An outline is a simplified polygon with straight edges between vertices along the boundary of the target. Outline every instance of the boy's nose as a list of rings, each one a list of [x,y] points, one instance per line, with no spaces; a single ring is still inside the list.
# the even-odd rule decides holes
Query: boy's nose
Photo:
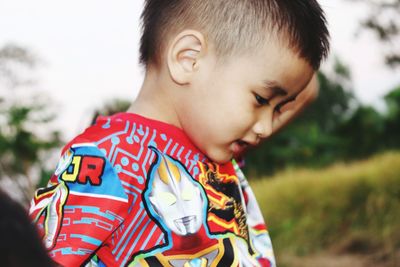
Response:
[[[272,134],[273,130],[273,118],[272,114],[267,114],[267,116],[260,116],[260,117],[254,125],[253,128],[254,133],[260,138],[266,138],[270,136]]]

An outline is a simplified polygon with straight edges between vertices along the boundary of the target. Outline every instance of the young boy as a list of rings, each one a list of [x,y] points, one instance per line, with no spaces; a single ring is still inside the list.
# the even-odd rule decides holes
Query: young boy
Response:
[[[127,112],[108,117],[103,117],[67,145],[47,188],[38,190],[32,202],[31,214],[43,233],[43,239],[53,259],[62,265],[134,266],[276,266],[268,233],[253,194],[240,170],[232,159],[240,155],[250,146],[255,146],[285,124],[317,94],[317,87],[314,74],[328,50],[328,33],[323,13],[316,0],[146,0],[142,16],[141,61],[146,68],[146,76],[139,95]]]

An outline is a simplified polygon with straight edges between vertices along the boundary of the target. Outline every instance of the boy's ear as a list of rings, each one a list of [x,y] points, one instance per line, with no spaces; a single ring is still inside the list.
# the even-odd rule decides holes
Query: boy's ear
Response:
[[[173,40],[169,47],[167,57],[167,61],[169,72],[171,76],[172,80],[178,84],[182,85],[190,83],[191,78],[198,68],[198,61],[202,55],[205,51],[205,41],[204,37],[200,32],[192,30],[186,30],[179,33]]]

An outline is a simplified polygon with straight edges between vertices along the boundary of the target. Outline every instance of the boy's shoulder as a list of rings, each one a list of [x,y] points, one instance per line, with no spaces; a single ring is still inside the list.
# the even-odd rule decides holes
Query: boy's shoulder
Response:
[[[137,144],[144,145],[157,146],[156,140],[161,138],[161,141],[174,141],[191,148],[194,149],[196,148],[181,129],[169,124],[132,113],[123,112],[108,116],[100,116],[96,119],[95,123],[87,128],[80,134],[74,138],[64,147],[63,152],[73,145],[78,144],[92,143],[98,145],[103,144],[108,141],[117,146],[126,145],[133,145]],[[148,144],[142,141],[149,140]]]
[[[144,183],[145,169],[153,163],[155,155],[154,151],[156,150],[173,158],[181,162],[196,175],[200,171],[196,166],[198,161],[203,162],[207,161],[207,157],[200,151],[193,144],[182,130],[170,124],[155,120],[131,113],[120,113],[110,116],[101,116],[97,118],[96,122],[70,141],[62,150],[62,155],[68,154],[69,151],[78,149],[101,155],[104,159],[110,163],[122,179],[127,173],[141,178],[139,183]]]
[[[95,123],[86,128],[84,131],[76,136],[65,145],[62,151],[62,155],[70,148],[75,145],[94,144],[106,137],[122,131],[126,127],[126,122],[123,120],[118,118],[116,114],[113,116],[101,116],[97,117]]]

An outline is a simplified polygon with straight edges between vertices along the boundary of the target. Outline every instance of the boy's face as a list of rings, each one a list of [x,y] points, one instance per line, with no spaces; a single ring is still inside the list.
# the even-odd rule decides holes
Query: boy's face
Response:
[[[261,140],[270,136],[279,121],[281,114],[278,110],[285,110],[285,105],[293,101],[298,94],[306,87],[314,72],[310,65],[285,45],[275,40],[270,40],[262,49],[240,56],[231,56],[222,63],[217,61],[216,56],[211,51],[199,63],[199,67],[188,88],[182,92],[184,101],[180,105],[178,112],[181,127],[196,146],[212,160],[218,163],[224,163],[231,160],[233,156],[241,154],[247,147],[257,145]]]

